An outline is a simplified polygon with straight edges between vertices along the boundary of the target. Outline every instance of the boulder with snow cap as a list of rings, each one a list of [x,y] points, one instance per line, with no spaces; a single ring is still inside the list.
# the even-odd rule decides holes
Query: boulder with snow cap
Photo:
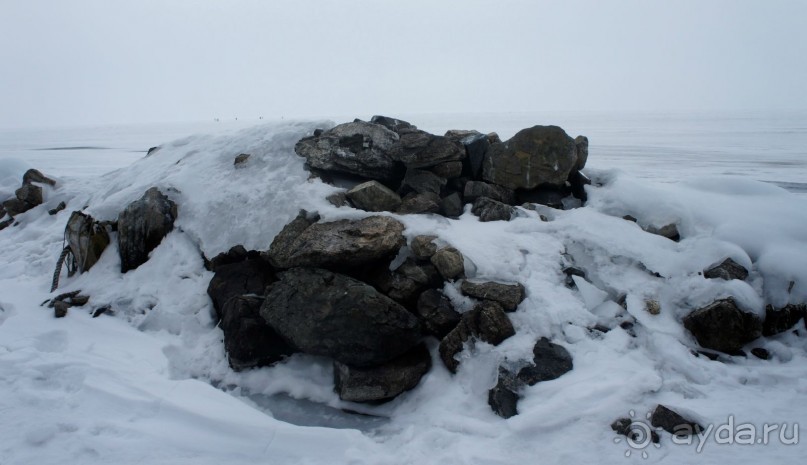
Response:
[[[762,322],[757,315],[740,310],[733,298],[726,298],[696,310],[684,317],[683,321],[685,328],[691,332],[697,341],[702,347],[730,354],[738,353],[744,345],[758,338],[762,333]]]
[[[177,217],[177,205],[160,192],[158,188],[154,187],[146,191],[140,199],[129,204],[120,214],[118,220],[118,241],[121,260],[121,272],[125,273],[140,266],[148,260],[149,253],[158,246],[166,235],[173,230],[174,221]]]

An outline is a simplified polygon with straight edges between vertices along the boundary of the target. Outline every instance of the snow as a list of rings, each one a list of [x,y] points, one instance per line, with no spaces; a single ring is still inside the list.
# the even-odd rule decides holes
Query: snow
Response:
[[[338,189],[310,179],[292,148],[297,139],[330,122],[277,122],[254,127],[224,127],[166,142],[154,153],[104,160],[99,168],[69,167],[54,150],[32,163],[20,159],[36,136],[5,133],[0,147],[17,147],[0,159],[0,193],[10,196],[31,164],[60,181],[55,188],[46,188],[46,203],[19,217],[19,224],[0,233],[0,463],[178,463],[625,463],[626,446],[610,429],[610,423],[634,410],[641,416],[659,403],[696,414],[703,423],[722,424],[732,414],[741,422],[804,423],[807,419],[807,335],[789,332],[751,344],[771,351],[772,361],[732,356],[723,363],[691,355],[697,343],[681,325],[683,315],[720,297],[733,296],[744,310],[763,314],[765,305],[807,301],[807,213],[803,196],[757,179],[804,180],[805,167],[759,172],[760,177],[735,176],[689,166],[673,177],[634,176],[631,162],[603,167],[596,140],[581,121],[575,127],[592,139],[589,173],[597,185],[588,189],[587,207],[565,211],[520,209],[514,221],[482,223],[467,210],[457,221],[431,215],[396,216],[406,225],[405,235],[431,234],[464,252],[468,276],[525,284],[527,298],[510,317],[518,333],[497,347],[479,342],[464,350],[458,374],[450,375],[436,355],[436,341],[429,341],[434,366],[416,389],[380,406],[343,403],[332,390],[332,369],[329,360],[299,354],[274,367],[236,373],[229,369],[206,289],[212,274],[203,268],[202,253],[209,258],[239,243],[250,249],[266,249],[277,232],[302,208],[319,211],[325,221],[365,216],[364,212],[331,206],[324,198]],[[58,293],[79,289],[92,297],[86,308],[72,308],[66,318],[54,319],[51,310],[38,305],[49,297],[50,281],[69,211],[83,208],[99,220],[110,219],[154,185],[180,205],[176,227],[141,267],[121,276],[115,241],[90,272],[62,280]],[[506,421],[494,415],[487,404],[487,392],[495,383],[498,364],[523,364],[538,337],[547,337],[569,349],[576,368],[562,377],[525,389],[518,415]],[[726,446],[710,443],[682,447],[663,434],[661,447],[646,449],[653,463],[792,463],[804,456],[803,445]],[[747,281],[706,280],[698,273],[728,256],[751,271]],[[482,125],[456,122],[456,126],[498,131],[506,139],[523,118],[487,117]],[[643,232],[641,226],[662,226],[675,221],[683,238],[679,243]],[[94,145],[45,131],[46,147]],[[562,269],[571,262],[587,271],[586,279],[575,277],[576,288],[566,287]],[[454,284],[446,284],[446,293],[462,312],[471,307]],[[103,137],[148,145],[140,127],[124,138],[107,131]],[[435,116],[418,126],[437,132],[453,121]],[[694,136],[679,142],[688,150],[711,147]],[[92,318],[89,309],[111,304],[115,314]],[[606,150],[636,141],[611,134]],[[644,309],[647,298],[659,301],[662,313],[653,316]],[[60,201],[68,202],[67,210],[53,217],[45,212]],[[240,153],[252,154],[244,166],[235,167],[232,160]],[[635,320],[634,337],[618,323]],[[615,328],[605,333],[588,329],[600,324]],[[627,311],[615,303],[624,293]],[[719,154],[710,158],[715,167],[724,160]],[[342,408],[373,416],[347,415]],[[640,224],[621,219],[630,213]]]

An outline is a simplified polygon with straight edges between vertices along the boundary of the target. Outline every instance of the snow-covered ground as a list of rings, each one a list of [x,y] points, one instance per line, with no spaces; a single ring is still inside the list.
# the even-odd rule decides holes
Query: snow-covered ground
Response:
[[[453,377],[435,355],[434,367],[415,389],[380,407],[342,403],[332,389],[331,363],[324,359],[298,355],[275,367],[235,373],[227,365],[220,330],[214,326],[206,288],[212,274],[204,269],[200,251],[210,258],[236,244],[262,250],[299,209],[318,210],[325,220],[363,216],[364,212],[332,206],[323,199],[336,188],[309,179],[302,162],[291,150],[296,140],[328,122],[208,123],[198,125],[48,130],[0,130],[0,196],[7,197],[19,184],[23,171],[32,165],[60,181],[55,189],[46,190],[45,204],[19,216],[19,225],[0,232],[0,464],[103,463],[328,463],[374,464],[423,463],[624,463],[647,460],[662,463],[794,463],[805,457],[805,444],[786,444],[773,432],[768,444],[725,445],[710,437],[679,446],[665,432],[659,448],[632,449],[609,429],[610,422],[633,411],[640,418],[659,402],[692,414],[705,425],[752,423],[761,432],[764,424],[787,425],[786,439],[793,437],[795,425],[807,423],[807,330],[760,339],[750,346],[769,349],[773,360],[733,357],[717,362],[690,354],[696,343],[679,321],[690,310],[731,294],[746,311],[762,312],[766,303],[807,302],[807,116],[770,116],[517,114],[509,115],[399,115],[435,134],[454,127],[498,132],[504,139],[533,124],[556,124],[591,139],[588,171],[603,187],[591,188],[587,207],[568,211],[524,211],[512,222],[481,223],[468,211],[458,220],[422,215],[400,216],[409,237],[429,232],[460,249],[466,257],[468,275],[523,282],[528,298],[511,317],[518,334],[497,347],[478,342]],[[122,276],[114,242],[91,272],[63,279],[58,292],[81,289],[92,297],[89,304],[58,320],[40,303],[50,297],[50,282],[69,211],[83,208],[97,219],[111,219],[152,185],[159,187],[180,205],[177,226],[142,266]],[[505,421],[491,412],[486,399],[500,361],[525,359],[541,335],[566,347],[575,359],[573,372],[526,389],[517,416]],[[752,270],[747,281],[704,280],[697,272],[728,256]],[[677,221],[684,239],[679,243],[644,233],[637,224],[620,219],[627,213],[657,227]],[[627,293],[627,312],[636,319],[635,338],[618,326],[605,334],[586,329],[624,317],[623,309],[609,299]],[[576,290],[563,286],[564,251],[591,272]],[[88,308],[110,304],[116,314],[92,319]],[[647,297],[659,300],[662,311],[654,317],[643,309]],[[241,152],[253,154],[245,168],[234,168],[232,159]],[[53,217],[45,212],[63,200],[68,209]],[[161,150],[146,158],[145,149],[164,142]],[[343,407],[373,416],[343,413]]]

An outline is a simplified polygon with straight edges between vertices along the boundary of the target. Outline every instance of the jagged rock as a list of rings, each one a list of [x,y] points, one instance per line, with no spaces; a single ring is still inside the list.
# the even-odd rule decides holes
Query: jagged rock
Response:
[[[210,260],[206,264],[206,268],[210,271],[216,272],[219,267],[244,261],[248,259],[256,259],[260,257],[260,253],[256,251],[248,251],[241,245],[232,246],[227,252],[222,252]]]
[[[62,201],[57,206],[52,209],[48,210],[48,214],[52,216],[58,214],[58,213],[66,208],[66,203]],[[3,216],[1,215],[0,215],[1,218]]]
[[[463,164],[459,161],[451,161],[447,162],[441,163],[430,168],[429,169],[431,172],[440,177],[445,179],[452,178],[456,178],[462,175]]]
[[[41,187],[33,184],[25,184],[15,191],[15,197],[7,200],[3,203],[3,207],[8,215],[15,217],[20,214],[26,212],[43,203],[43,193]]]
[[[715,302],[707,306],[694,311],[685,317],[683,321],[685,328],[691,332],[702,347],[730,354],[738,352],[745,344],[752,341],[760,336],[762,332],[762,322],[756,315],[741,311],[732,298],[726,298]]]
[[[519,283],[513,284],[509,284],[494,282],[481,282],[466,280],[461,285],[462,294],[482,300],[490,300],[499,303],[505,311],[515,311],[520,303],[525,299],[525,287]]]
[[[427,260],[431,258],[437,250],[437,246],[434,242],[437,238],[437,236],[431,235],[418,235],[413,238],[410,243],[410,247],[415,257],[422,260]]]
[[[173,229],[173,225],[177,215],[177,205],[154,187],[146,191],[140,199],[129,204],[119,216],[118,221],[118,241],[121,260],[121,272],[124,273],[138,267],[147,261],[149,253],[158,246],[164,237]]]
[[[261,317],[259,312],[264,299],[258,296],[248,295],[230,297],[223,307],[220,326],[224,334],[224,344],[230,366],[237,371],[258,367],[274,365],[295,352]]]
[[[525,367],[520,370],[517,375],[519,380],[531,386],[539,382],[551,380],[558,378],[573,369],[573,361],[571,356],[565,348],[557,344],[551,342],[546,338],[542,338],[536,342],[533,351],[533,364]]]
[[[566,286],[570,288],[575,288],[576,284],[574,281],[573,276],[577,276],[586,279],[586,272],[582,269],[577,267],[571,266],[563,268],[563,272],[566,277],[565,282]]]
[[[103,252],[110,243],[110,238],[106,229],[90,216],[79,211],[74,211],[68,220],[65,231],[65,237],[67,244],[73,256],[78,271],[82,273],[89,270],[100,258]]]
[[[464,260],[462,255],[455,247],[446,247],[439,250],[431,257],[431,261],[446,281],[447,280],[453,280],[464,276]]]
[[[495,132],[491,132],[486,135],[490,144],[492,144],[501,143],[502,141],[499,135]]]
[[[430,289],[423,292],[418,299],[416,308],[418,316],[423,320],[426,330],[433,335],[441,339],[443,338],[458,325],[461,319],[461,315],[455,311],[449,299],[441,292],[435,289]]]
[[[457,141],[464,146],[466,153],[466,157],[463,162],[465,166],[465,172],[473,179],[480,179],[482,174],[482,168],[484,157],[492,142],[490,140],[488,136],[475,131],[450,130],[446,133],[446,137]]]
[[[242,154],[237,155],[234,160],[234,166],[239,167],[237,166],[242,166],[250,159],[251,155],[242,153]]]
[[[762,331],[763,336],[770,336],[784,332],[795,326],[801,320],[807,318],[807,305],[803,304],[799,305],[789,304],[784,307],[777,309],[770,305],[766,305],[766,313]]]
[[[58,301],[53,304],[55,318],[62,318],[66,316],[68,312],[70,305],[66,302],[62,301]]]
[[[416,387],[420,380],[431,368],[431,357],[425,345],[421,344],[408,352],[390,361],[378,366],[368,367],[353,367],[338,361],[334,362],[334,379],[335,389],[341,400],[353,402],[381,402],[388,401],[407,391]]]
[[[574,141],[576,148],[577,158],[577,162],[574,169],[578,171],[583,169],[586,164],[588,156],[588,152],[589,142],[587,137],[583,136],[577,136]]]
[[[380,365],[397,357],[413,348],[420,340],[422,335],[418,319],[399,304],[370,286],[353,278],[321,269],[296,268],[277,275],[279,280],[270,287],[260,313],[270,326],[293,347],[302,352],[330,357],[335,360],[354,367],[364,367]]]
[[[357,267],[385,259],[395,254],[406,243],[403,235],[404,225],[393,218],[382,216],[373,216],[357,220],[342,220],[325,223],[318,223],[318,217],[307,217],[304,212],[291,222],[276,236],[264,257],[277,268],[289,268],[303,266],[345,269]]]
[[[400,137],[397,133],[379,124],[360,122],[352,122],[339,125],[318,135],[304,138],[295,145],[295,152],[300,156],[305,157],[309,166],[318,170],[345,173],[383,181],[398,180],[403,173],[402,166],[389,156],[389,151],[398,141]]]
[[[577,148],[573,139],[557,126],[535,126],[521,131],[504,143],[491,145],[487,152],[483,165],[483,180],[512,189],[531,189],[544,185],[560,187],[564,185],[571,171],[577,164]]]
[[[356,208],[371,212],[394,211],[401,206],[401,199],[399,195],[387,187],[377,181],[373,180],[358,185],[351,189],[345,194]]]
[[[38,170],[34,169],[29,169],[24,173],[22,182],[24,186],[33,183],[39,183],[46,184],[52,186],[52,187],[56,185],[56,181],[46,176]]]
[[[519,393],[521,383],[512,372],[503,367],[499,367],[497,385],[488,392],[488,404],[497,415],[506,419],[518,414],[517,405],[519,398]]]
[[[401,205],[398,209],[398,213],[405,214],[413,214],[436,213],[440,213],[440,204],[441,200],[438,194],[428,193],[419,194],[414,192],[405,196],[402,201]]]
[[[676,412],[663,405],[659,404],[652,413],[650,420],[652,426],[663,429],[666,431],[679,437],[684,437],[693,435],[703,431],[703,427],[696,422],[685,418]]]
[[[677,228],[677,224],[672,223],[659,228],[654,226],[650,225],[645,229],[646,232],[664,237],[676,242],[680,241],[680,234]]]
[[[400,134],[400,139],[391,149],[389,154],[394,160],[402,162],[408,168],[428,168],[445,162],[462,160],[465,156],[465,149],[461,144],[448,138],[430,134],[424,131],[417,130]]]
[[[405,121],[389,117],[378,115],[376,115],[371,118],[371,123],[382,125],[388,129],[398,133],[407,131],[416,130],[417,128],[413,125]]]
[[[443,282],[435,266],[430,263],[418,263],[415,259],[409,258],[396,269],[383,277],[376,282],[370,282],[388,296],[401,303],[408,308],[413,308],[419,295],[427,289],[439,287]]]
[[[474,203],[471,211],[474,215],[478,216],[481,222],[500,221],[510,221],[514,212],[514,208],[508,205],[486,197],[479,197]]]
[[[336,192],[326,197],[326,200],[332,205],[338,208],[345,206],[349,206],[351,205],[347,197],[346,192]]]
[[[481,181],[469,181],[465,184],[464,189],[463,196],[466,202],[472,203],[478,199],[478,198],[485,197],[510,205],[516,201],[515,193],[509,189],[491,184]]]
[[[450,218],[458,218],[463,212],[463,204],[461,196],[458,192],[454,192],[440,200],[440,210],[443,216]]]
[[[440,357],[448,369],[453,373],[457,370],[459,363],[455,358],[456,354],[462,351],[464,343],[473,338],[477,338],[496,346],[516,333],[512,324],[504,311],[499,304],[491,301],[484,301],[476,306],[472,311],[463,314],[459,324],[441,340],[439,347]]]
[[[226,264],[220,264],[215,267],[215,273],[208,286],[207,292],[211,299],[218,318],[222,318],[225,305],[232,297],[248,295],[263,297],[267,286],[275,281],[275,272],[269,264],[260,258],[246,258],[242,260]]]
[[[726,258],[723,262],[704,271],[704,277],[710,279],[716,279],[733,280],[731,279],[745,280],[749,274],[747,269],[730,258]]]

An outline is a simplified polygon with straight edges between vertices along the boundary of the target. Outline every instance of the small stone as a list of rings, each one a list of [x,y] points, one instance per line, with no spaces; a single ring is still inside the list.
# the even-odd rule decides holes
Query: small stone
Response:
[[[519,398],[518,392],[520,387],[520,383],[512,373],[503,367],[499,367],[499,373],[496,386],[489,391],[488,396],[488,403],[492,410],[499,416],[506,419],[518,414],[517,405]]]
[[[501,221],[510,221],[514,212],[514,208],[508,205],[486,197],[480,197],[474,202],[471,213],[479,217],[480,222]]]
[[[348,200],[345,192],[337,192],[327,196],[326,199],[330,204],[338,208],[346,206],[351,206]]]
[[[748,275],[748,271],[744,266],[740,265],[730,258],[726,258],[723,262],[704,271],[704,277],[708,279],[718,279],[731,280],[735,279],[740,280],[745,280]]]
[[[453,280],[464,276],[464,260],[462,255],[455,247],[446,247],[439,250],[431,257],[431,262],[438,270],[445,280]]]
[[[358,185],[351,189],[346,193],[346,197],[351,201],[356,208],[370,212],[391,211],[397,210],[401,205],[401,199],[399,195],[378,181],[373,180]]]
[[[437,236],[431,235],[418,235],[413,238],[410,243],[410,247],[416,258],[423,260],[427,260],[431,258],[437,250],[437,246],[434,242],[437,238]]]
[[[430,289],[423,292],[418,299],[416,308],[418,316],[422,319],[428,332],[441,339],[443,338],[458,325],[461,319],[461,315],[455,311],[449,299],[439,291],[435,289]]]
[[[67,302],[61,301],[57,301],[53,303],[54,313],[55,318],[62,318],[66,316],[70,306]]]
[[[678,413],[664,406],[659,404],[653,412],[650,419],[652,426],[661,428],[670,433],[678,437],[685,437],[694,435],[703,431],[703,427],[696,422],[685,418]]]
[[[659,228],[654,227],[656,226],[648,226],[645,230],[646,232],[664,237],[676,242],[680,241],[680,234],[677,228],[677,224],[672,223]]]
[[[533,351],[533,364],[523,368],[518,372],[518,379],[531,386],[540,382],[556,379],[573,369],[573,361],[571,356],[565,348],[557,344],[551,342],[546,338],[542,338],[536,342]]]
[[[518,306],[525,298],[525,288],[521,283],[509,284],[494,282],[481,282],[466,280],[461,285],[462,294],[482,300],[490,300],[499,303],[505,311],[511,312],[516,310]]]
[[[645,305],[645,310],[652,315],[659,315],[661,311],[661,304],[656,300],[648,299],[644,301]]]
[[[55,215],[66,208],[66,203],[62,201],[55,208],[48,210],[48,214],[52,216]]]
[[[767,360],[771,357],[769,351],[763,348],[758,347],[756,348],[751,349],[751,354],[758,358],[763,360]]]
[[[412,192],[404,197],[400,206],[397,211],[402,214],[416,214],[439,213],[441,200],[438,194],[430,193],[426,193],[420,194]]]
[[[247,162],[250,159],[251,155],[242,153],[242,154],[237,155],[234,160],[234,166],[241,166]]]
[[[0,222],[0,231],[6,228],[12,224],[13,224],[14,220],[13,218],[8,218],[8,219],[1,221]]]
[[[515,334],[512,324],[504,311],[499,304],[491,301],[484,301],[476,306],[473,310],[462,315],[460,323],[441,340],[439,347],[439,354],[446,367],[454,374],[460,364],[455,357],[463,348],[465,342],[475,338],[480,339],[493,345],[497,345]]]
[[[634,223],[638,222],[638,219],[630,215],[626,215],[621,218],[627,221],[634,222]]]

